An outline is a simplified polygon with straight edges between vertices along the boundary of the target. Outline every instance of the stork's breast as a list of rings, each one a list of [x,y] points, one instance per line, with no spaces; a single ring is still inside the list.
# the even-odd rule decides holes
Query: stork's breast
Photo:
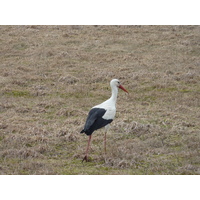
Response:
[[[114,108],[109,108],[105,111],[107,112],[102,116],[102,118],[107,120],[112,119],[114,119],[116,113],[116,109]]]

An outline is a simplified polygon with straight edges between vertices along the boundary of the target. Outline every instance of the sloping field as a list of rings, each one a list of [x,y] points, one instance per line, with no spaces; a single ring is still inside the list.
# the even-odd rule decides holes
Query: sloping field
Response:
[[[0,26],[1,39],[0,61],[0,174],[200,174],[200,26],[195,26]],[[124,87],[129,91],[129,95],[119,90],[117,106],[117,114],[107,135],[107,157],[104,156],[103,145],[104,129],[96,131],[93,135],[90,154],[91,162],[81,162],[85,152],[88,136],[78,133],[83,128],[89,109],[110,97],[110,90],[109,81],[114,78],[118,78]]]

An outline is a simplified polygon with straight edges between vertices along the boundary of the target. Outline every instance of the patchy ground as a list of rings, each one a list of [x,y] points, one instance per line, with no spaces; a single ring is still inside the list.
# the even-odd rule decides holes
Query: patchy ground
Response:
[[[1,60],[0,67],[0,174],[200,174],[200,26],[195,26],[0,26],[1,42],[0,56]],[[103,129],[93,133],[92,147],[90,152],[91,162],[81,163],[86,148],[88,137],[79,133],[83,127],[89,110],[93,106],[100,103],[110,97],[110,90],[109,83],[112,78],[118,78],[130,94],[127,95],[119,90],[117,106],[117,113],[107,137],[107,156],[104,158],[103,145]]]

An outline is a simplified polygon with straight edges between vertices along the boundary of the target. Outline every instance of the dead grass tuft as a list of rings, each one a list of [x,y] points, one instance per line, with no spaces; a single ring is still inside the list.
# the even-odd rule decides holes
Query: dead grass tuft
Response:
[[[1,34],[0,101],[0,174],[6,174],[200,174],[200,122],[200,97],[199,26],[37,26],[2,26],[0,30]],[[84,155],[88,139],[86,135],[79,133],[84,125],[89,109],[110,97],[110,90],[109,81],[113,78],[118,78],[129,92],[129,96],[119,90],[116,117],[112,124],[107,137],[107,156],[104,155],[103,144],[103,129],[93,134],[90,156],[90,162],[82,164],[81,161]]]

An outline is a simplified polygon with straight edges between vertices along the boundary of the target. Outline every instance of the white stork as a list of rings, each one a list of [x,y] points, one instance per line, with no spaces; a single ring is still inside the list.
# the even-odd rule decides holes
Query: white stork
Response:
[[[92,108],[89,112],[84,128],[80,133],[84,133],[89,136],[89,138],[85,156],[82,161],[88,161],[88,151],[89,151],[92,134],[94,131],[103,127],[107,127],[113,120],[115,116],[116,112],[116,103],[118,91],[118,87],[119,88],[123,90],[128,93],[128,92],[120,83],[118,79],[112,79],[110,83],[112,94],[110,98],[102,103],[93,107]],[[106,154],[106,132],[105,130],[104,143],[104,148]]]

